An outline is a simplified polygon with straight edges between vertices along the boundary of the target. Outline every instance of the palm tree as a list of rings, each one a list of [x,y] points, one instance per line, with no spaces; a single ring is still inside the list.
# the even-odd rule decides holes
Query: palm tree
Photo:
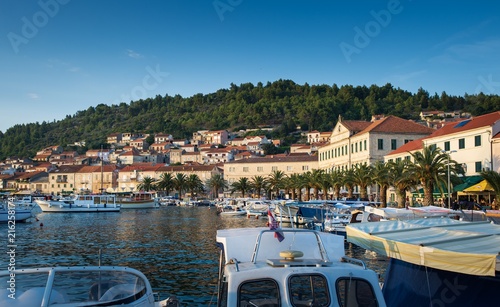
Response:
[[[286,179],[286,176],[284,172],[280,170],[276,170],[271,173],[267,179],[271,191],[274,191],[276,196],[280,195],[279,194],[280,189],[284,188],[284,184]]]
[[[308,177],[310,181],[309,184],[312,189],[313,187],[314,194],[314,198],[317,200],[319,197],[319,191],[323,186],[323,184],[324,170],[317,169],[313,169],[309,177]]]
[[[342,172],[338,170],[334,170],[333,172],[329,173],[328,174],[328,179],[330,183],[330,186],[333,188],[334,192],[334,197],[337,199],[341,198],[340,197],[340,190],[342,186]]]
[[[204,189],[203,183],[197,174],[190,174],[188,178],[186,180],[186,186],[187,188],[190,192],[191,197],[192,197],[198,192],[202,192]]]
[[[156,185],[158,190],[166,191],[167,195],[168,196],[173,189],[174,187],[174,181],[173,177],[171,173],[164,173],[160,175],[160,180],[158,181]]]
[[[344,185],[347,189],[347,196],[348,198],[352,198],[353,196],[355,183],[354,178],[354,171],[351,167],[351,169],[346,170],[342,173],[343,183]]]
[[[262,176],[256,176],[252,177],[250,182],[251,186],[255,191],[257,195],[257,198],[260,198],[263,191],[267,182],[266,178]]]
[[[406,192],[411,188],[417,186],[418,182],[409,170],[410,164],[410,160],[396,160],[398,161],[386,163],[389,168],[389,174],[391,185],[395,188],[397,197],[398,205],[399,208],[404,208],[406,199],[405,198]]]
[[[157,180],[151,177],[147,176],[145,177],[144,177],[140,184],[136,185],[138,190],[147,191],[145,192],[150,191],[156,189],[155,183],[156,181]]]
[[[488,170],[490,171],[485,171],[481,172],[481,176],[491,185],[495,193],[495,201],[497,205],[500,204],[500,173],[496,172],[492,170]]]
[[[424,196],[424,205],[428,206],[433,204],[433,191],[436,186],[442,189],[447,186],[447,182],[448,162],[449,156],[438,148],[434,146],[428,146],[423,148],[422,152],[418,151],[414,153],[410,153],[414,160],[410,167],[411,173],[416,177],[423,188]],[[453,160],[449,160],[450,166],[450,173],[451,171],[455,176],[457,172],[457,163]]]
[[[367,199],[367,188],[372,182],[372,168],[366,164],[358,164],[360,165],[356,165],[353,169],[352,176],[353,182],[354,184],[359,186],[359,191],[361,200],[362,199]]]
[[[186,186],[187,176],[183,173],[177,173],[173,180],[175,189],[179,192],[179,198],[182,198],[183,192],[184,191],[186,190]]]
[[[286,182],[287,190],[288,188],[291,192],[291,199],[295,200],[296,199],[301,200],[301,190],[304,185],[305,185],[304,180],[304,176],[300,174],[296,173],[289,175],[287,182],[286,180]]]
[[[214,174],[211,178],[207,180],[206,185],[208,187],[209,187],[213,194],[213,198],[219,197],[218,196],[219,192],[222,188],[223,190],[228,187],[228,183],[227,182],[224,178],[222,174]]]
[[[387,190],[390,185],[391,179],[389,173],[389,167],[385,163],[381,161],[377,161],[373,166],[373,181],[380,186],[380,202],[381,202],[380,206],[384,208],[387,206]]]
[[[237,191],[241,192],[243,198],[244,197],[245,197],[247,191],[251,188],[250,183],[247,177],[240,177],[239,180],[233,183],[231,189],[231,193],[233,193]]]

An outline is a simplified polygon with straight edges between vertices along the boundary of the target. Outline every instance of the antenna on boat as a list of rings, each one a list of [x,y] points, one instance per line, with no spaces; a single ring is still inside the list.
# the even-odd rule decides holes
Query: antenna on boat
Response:
[[[103,249],[99,248],[98,253],[98,264],[99,268],[101,266],[102,250]]]

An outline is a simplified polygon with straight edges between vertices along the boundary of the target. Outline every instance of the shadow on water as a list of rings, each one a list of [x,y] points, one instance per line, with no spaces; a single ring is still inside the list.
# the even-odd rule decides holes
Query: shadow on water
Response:
[[[39,213],[37,222],[16,225],[16,268],[50,266],[99,265],[99,249],[101,253],[101,265],[116,265],[133,267],[143,272],[149,279],[154,291],[159,293],[161,300],[172,294],[177,295],[185,306],[205,306],[215,303],[219,254],[215,244],[216,229],[251,227],[265,227],[268,218],[226,217],[217,216],[215,208],[201,207],[163,207],[157,209],[135,210],[123,210],[117,213]],[[383,274],[386,265],[385,259],[346,242],[346,255],[363,259],[369,267]],[[7,257],[1,257],[0,262],[2,268],[7,268]]]

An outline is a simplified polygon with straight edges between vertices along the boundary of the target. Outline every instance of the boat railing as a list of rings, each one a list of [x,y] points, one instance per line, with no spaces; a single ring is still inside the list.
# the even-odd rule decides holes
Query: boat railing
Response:
[[[342,262],[346,262],[355,264],[359,265],[365,269],[365,270],[367,269],[366,265],[363,261],[359,259],[353,258],[346,256],[344,256],[341,258]]]
[[[316,239],[316,243],[318,246],[319,251],[321,256],[321,260],[325,262],[330,262],[329,258],[319,232],[314,230],[304,229],[284,229],[280,228],[275,230],[262,230],[257,237],[252,256],[252,263],[256,263],[259,250],[262,239],[262,235],[265,233],[274,233],[278,232],[285,233],[309,233],[314,235]]]

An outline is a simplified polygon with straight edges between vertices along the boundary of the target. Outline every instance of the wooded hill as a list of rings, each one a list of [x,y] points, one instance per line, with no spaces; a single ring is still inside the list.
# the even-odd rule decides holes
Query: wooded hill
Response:
[[[106,143],[106,138],[109,134],[117,132],[170,133],[176,138],[190,138],[193,132],[199,130],[216,130],[225,129],[232,131],[269,126],[277,128],[270,137],[284,139],[289,143],[296,141],[288,136],[300,126],[303,131],[319,130],[327,131],[332,129],[340,114],[346,120],[370,120],[373,114],[395,115],[407,119],[418,119],[420,111],[433,110],[451,111],[460,110],[476,116],[500,110],[500,99],[498,95],[479,95],[450,96],[445,93],[431,95],[421,87],[415,94],[388,84],[383,86],[321,85],[297,84],[290,80],[279,80],[274,82],[252,84],[248,83],[238,85],[232,84],[226,89],[221,89],[211,94],[199,94],[185,98],[179,95],[171,96],[167,95],[115,105],[100,104],[78,112],[58,121],[16,125],[0,133],[0,161],[10,156],[33,157],[37,151],[47,146],[56,145],[66,146],[79,141],[86,141],[86,147],[77,149],[82,152],[88,149],[97,149]]]

